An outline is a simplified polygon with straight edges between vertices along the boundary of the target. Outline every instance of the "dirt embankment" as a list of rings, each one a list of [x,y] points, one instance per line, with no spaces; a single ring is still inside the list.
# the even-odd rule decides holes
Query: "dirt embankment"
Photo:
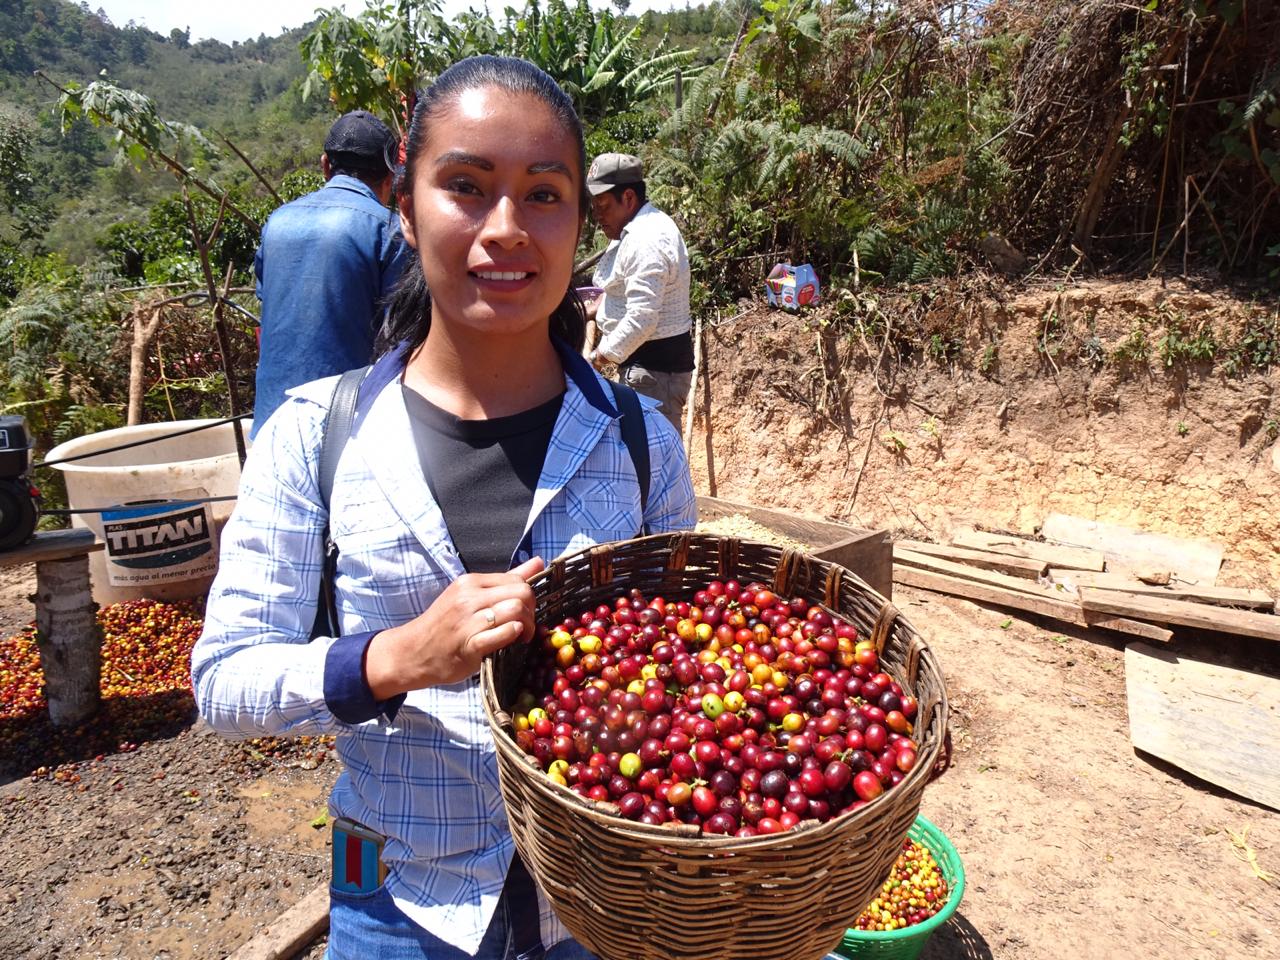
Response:
[[[1176,535],[1214,538],[1228,546],[1220,582],[1273,588],[1280,583],[1280,366],[1261,370],[1254,361],[1274,348],[1275,306],[1153,281],[1088,282],[980,297],[935,296],[930,303],[886,303],[842,314],[834,305],[800,317],[760,308],[714,329],[708,337],[716,488],[721,496],[818,514],[865,527],[886,527],[939,536],[960,521],[974,520],[989,527],[1031,532],[1053,511]],[[700,491],[708,489],[701,412],[690,455]],[[916,344],[915,356],[902,358],[903,342]]]

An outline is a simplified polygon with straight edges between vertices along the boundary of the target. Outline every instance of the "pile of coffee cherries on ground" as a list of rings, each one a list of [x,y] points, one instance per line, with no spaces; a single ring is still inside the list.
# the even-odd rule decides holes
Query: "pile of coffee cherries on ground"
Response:
[[[203,628],[203,600],[170,601],[132,600],[100,607],[96,617],[101,636],[100,712],[73,728],[54,728],[48,716],[39,650],[33,626],[0,641],[0,776],[27,775],[86,791],[88,783],[80,776],[81,764],[90,766],[113,754],[134,752],[145,741],[169,738],[190,727],[196,716],[190,677],[191,651]],[[310,768],[327,758],[332,738],[303,737],[286,741],[268,737],[242,743],[248,762],[274,765],[282,761]]]
[[[947,903],[950,893],[947,883],[934,857],[927,847],[908,837],[903,842],[903,851],[881,888],[877,897],[855,921],[853,929],[865,931],[890,931],[918,924],[937,914]]]
[[[646,598],[637,591],[540,631],[524,691],[513,709],[517,744],[555,781],[585,797],[614,803],[623,817],[649,824],[681,823],[698,825],[704,833],[747,837],[787,830],[808,819],[824,821],[870,802],[900,782],[916,763],[918,747],[911,734],[918,703],[879,667],[876,648],[849,623],[801,598],[784,599],[763,585],[713,581],[688,602]]]

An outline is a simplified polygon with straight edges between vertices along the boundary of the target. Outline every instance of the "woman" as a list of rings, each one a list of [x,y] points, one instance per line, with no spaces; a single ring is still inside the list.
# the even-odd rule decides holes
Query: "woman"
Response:
[[[652,469],[646,510],[608,386],[581,358],[585,318],[570,285],[574,252],[587,207],[583,134],[570,101],[545,74],[523,61],[482,56],[453,65],[419,100],[409,133],[398,203],[404,234],[417,255],[392,303],[387,349],[362,383],[354,426],[337,469],[328,514],[320,504],[316,463],[333,379],[299,387],[265,426],[246,465],[236,513],[224,531],[220,572],[209,598],[205,631],[193,654],[193,678],[201,713],[214,728],[231,736],[334,733],[345,768],[330,799],[331,815],[356,821],[380,841],[384,884],[350,867],[331,884],[330,956],[505,959],[545,954],[555,960],[590,956],[561,927],[516,860],[498,787],[497,765],[474,676],[484,655],[533,633],[533,596],[525,581],[549,558],[599,542],[693,526],[696,506],[679,436],[651,405],[644,412]],[[339,551],[335,586],[343,636],[311,639],[326,519]],[[342,838],[343,850],[359,854],[361,841]]]

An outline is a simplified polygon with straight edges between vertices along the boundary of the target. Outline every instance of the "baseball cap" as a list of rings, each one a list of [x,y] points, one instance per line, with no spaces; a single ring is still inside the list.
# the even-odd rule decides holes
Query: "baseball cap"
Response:
[[[324,150],[332,163],[339,164],[344,162],[357,167],[368,169],[390,168],[395,154],[396,139],[388,127],[374,115],[364,110],[356,110],[343,115],[331,127],[324,144]]]
[[[604,153],[594,159],[588,172],[586,182],[589,193],[594,196],[605,193],[619,185],[639,183],[644,180],[642,163],[637,156],[619,153]]]

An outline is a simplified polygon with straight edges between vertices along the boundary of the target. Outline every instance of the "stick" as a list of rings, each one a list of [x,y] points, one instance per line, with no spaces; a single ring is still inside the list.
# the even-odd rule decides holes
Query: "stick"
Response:
[[[232,421],[232,428],[238,456],[242,471],[247,456],[243,423],[239,418]],[[221,323],[221,312],[224,305],[230,303],[228,298],[231,287],[233,272],[233,265],[228,262],[222,294],[215,306],[215,315]]]
[[[1184,247],[1182,276],[1185,277],[1188,271],[1189,251],[1189,241],[1190,233],[1189,229],[1184,229],[1183,233]],[[1187,175],[1184,179],[1184,209],[1189,209],[1190,194],[1189,187],[1192,180],[1192,175]],[[1188,227],[1190,213],[1188,213],[1187,221],[1183,223],[1184,228]]]
[[[105,124],[116,128],[142,146],[162,162],[184,185],[189,183],[211,198],[227,205],[231,212],[256,234],[261,232],[260,225],[237,207],[229,202],[227,195],[210,187],[197,177],[193,176],[181,163],[154,146],[147,143],[131,130],[117,125],[111,118],[96,110],[91,111]],[[71,92],[54,81],[38,69],[34,75],[58,89],[64,96],[70,96]]]
[[[888,401],[887,396],[882,394],[882,401],[878,412],[871,425],[868,438],[863,457],[849,500],[842,512],[842,516],[848,517],[856,503],[856,499],[873,444],[878,426],[885,412]]]
[[[1153,274],[1163,262],[1179,236],[1186,227],[1191,216],[1200,205],[1201,201],[1197,200],[1196,204],[1187,209],[1181,223],[1150,270],[1148,275]],[[1218,162],[1213,173],[1200,193],[1201,198],[1209,190],[1222,168],[1226,158],[1225,157]]]
[[[202,239],[188,193],[184,188],[183,197],[192,236],[195,243],[206,282],[209,299],[212,303],[216,334],[222,356],[224,375],[226,379],[231,418],[239,415],[240,407],[232,366],[230,339],[222,312],[222,301],[219,297],[208,256],[209,245],[220,230],[227,203],[224,198],[217,219],[208,239]],[[242,431],[236,429],[235,436],[239,461],[242,468],[247,456]],[[223,289],[230,289],[231,266],[229,263],[227,278]]]
[[[260,171],[238,147],[223,133],[219,131],[219,135],[224,142],[246,165],[269,192],[278,205],[284,202],[275,189]]]
[[[738,32],[730,52],[722,68],[720,79],[721,89],[717,91],[708,109],[707,120],[708,124],[713,119],[722,96],[724,82],[732,69],[735,63],[752,18],[752,12],[750,7],[745,7]]]
[[[694,367],[689,390],[686,400],[683,436],[686,457],[687,461],[691,456],[692,433],[694,416],[695,397],[702,361],[702,317],[700,313],[695,319],[694,342]]]
[[[608,248],[606,247],[575,264],[573,271],[575,275],[591,268],[601,259]]]
[[[714,465],[711,387],[709,376],[709,364],[705,359],[707,355],[705,340],[705,331],[701,331],[700,337],[702,341],[700,354],[704,359],[701,372],[703,385],[705,427],[705,452],[708,480],[709,495],[713,497],[717,496],[717,490]]]

